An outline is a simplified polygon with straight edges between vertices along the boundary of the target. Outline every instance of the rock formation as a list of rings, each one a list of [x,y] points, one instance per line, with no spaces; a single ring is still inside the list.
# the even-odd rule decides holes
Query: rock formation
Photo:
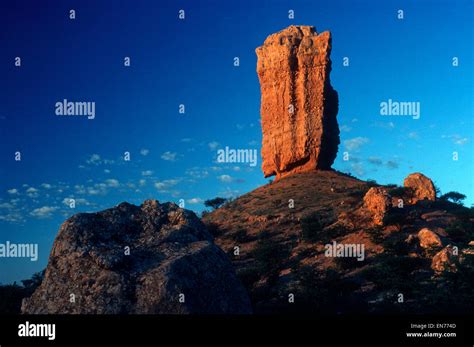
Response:
[[[236,276],[230,262],[224,252],[214,245],[211,235],[193,212],[182,209],[172,203],[159,204],[156,200],[147,200],[140,207],[125,203],[101,212],[88,214],[80,213],[68,219],[62,226],[55,240],[43,282],[30,298],[23,300],[22,312],[36,314],[54,313],[97,314],[118,314],[122,313],[145,314],[174,314],[193,313],[208,314],[251,313],[250,302],[247,293]]]
[[[444,271],[453,272],[457,272],[457,265],[458,257],[455,253],[454,247],[452,245],[448,245],[448,246],[441,250],[434,256],[432,260],[431,267],[435,272],[440,273]]]
[[[434,232],[427,228],[422,228],[418,233],[418,237],[420,244],[421,247],[425,249],[429,248],[442,247],[442,242],[439,236]]]
[[[390,209],[392,205],[391,198],[386,189],[382,187],[372,187],[367,192],[364,197],[364,206],[369,210],[373,217],[373,221],[375,225],[383,225],[384,218]]]
[[[427,200],[434,201],[436,198],[436,191],[433,183],[431,179],[420,173],[414,173],[407,176],[404,181],[404,187],[411,188],[412,192],[412,197],[410,201],[413,204],[421,200]]]
[[[330,169],[337,154],[339,139],[339,130],[336,117],[338,110],[338,93],[331,87],[329,77],[331,66],[330,56],[331,46],[331,37],[329,32],[324,32],[318,35],[313,26],[291,26],[268,37],[262,46],[256,49],[258,58],[257,69],[261,87],[261,122],[263,135],[262,152],[262,167],[265,177],[276,175],[276,179],[293,173],[321,169]]]

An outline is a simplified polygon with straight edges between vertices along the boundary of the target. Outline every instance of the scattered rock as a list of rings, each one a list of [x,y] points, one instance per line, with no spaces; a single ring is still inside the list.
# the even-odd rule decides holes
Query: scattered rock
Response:
[[[411,204],[415,204],[417,202],[421,200],[425,200],[434,201],[436,198],[436,193],[434,185],[431,179],[420,173],[414,173],[407,176],[404,181],[404,186],[412,189],[412,195],[410,201]]]
[[[291,26],[268,37],[262,46],[256,49],[258,59],[257,68],[261,89],[261,122],[263,135],[262,152],[262,167],[265,177],[276,175],[276,179],[293,173],[330,168],[336,157],[339,143],[339,130],[336,117],[338,110],[338,94],[330,85],[329,76],[331,68],[330,56],[331,46],[331,37],[329,32],[324,32],[318,35],[313,26]]]
[[[442,242],[440,238],[436,233],[431,230],[427,228],[422,228],[418,233],[418,237],[420,244],[421,247],[425,249],[438,247],[442,247],[443,246]]]
[[[447,271],[450,272],[457,272],[457,267],[458,257],[455,253],[455,248],[451,245],[449,245],[440,251],[433,257],[431,267],[434,271],[439,272]]]
[[[383,225],[384,218],[388,212],[391,207],[391,198],[386,189],[382,187],[371,187],[365,195],[363,200],[365,207],[369,210],[373,217],[374,224],[379,225]]]
[[[139,207],[124,202],[116,207],[95,213],[79,213],[70,218],[62,225],[54,243],[43,282],[31,296],[23,301],[22,312],[32,314],[174,314],[194,313],[205,314],[250,313],[251,308],[249,299],[224,252],[214,245],[211,235],[193,212],[182,209],[172,203],[159,204],[156,200],[147,200]],[[130,247],[128,256],[126,247]]]

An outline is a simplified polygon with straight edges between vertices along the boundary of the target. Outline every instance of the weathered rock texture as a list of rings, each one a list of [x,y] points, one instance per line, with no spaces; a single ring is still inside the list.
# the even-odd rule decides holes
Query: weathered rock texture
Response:
[[[336,117],[338,110],[338,94],[331,86],[329,76],[331,68],[330,54],[331,48],[331,37],[329,32],[324,32],[318,35],[313,26],[290,26],[282,31],[269,36],[261,47],[255,49],[258,57],[257,70],[261,87],[261,122],[263,135],[262,152],[262,167],[265,177],[276,175],[276,179],[293,173],[321,169],[330,169],[337,154],[339,139],[339,130]]]
[[[392,205],[391,198],[387,191],[384,187],[372,187],[367,192],[364,197],[364,206],[369,210],[372,215],[373,221],[375,225],[383,225],[385,216],[386,216]]]
[[[425,249],[429,248],[438,247],[442,247],[443,245],[441,240],[439,236],[434,232],[427,228],[422,228],[418,233],[418,238],[420,242],[420,246]]]
[[[171,203],[160,204],[154,200],[147,200],[140,206],[123,203],[111,209],[96,213],[74,215],[63,224],[55,241],[43,281],[31,297],[23,301],[22,313],[42,314],[47,313],[103,314],[139,313],[143,314],[224,313],[251,313],[250,302],[245,290],[235,274],[230,262],[223,251],[213,244],[211,235],[193,212],[182,209]],[[75,297],[75,303],[70,302],[72,293]],[[126,247],[130,247],[130,255],[126,255]]]
[[[404,181],[404,187],[411,188],[412,192],[412,197],[409,203],[415,203],[421,200],[427,200],[434,201],[436,198],[436,191],[433,183],[431,179],[420,173],[414,173],[407,176]]]

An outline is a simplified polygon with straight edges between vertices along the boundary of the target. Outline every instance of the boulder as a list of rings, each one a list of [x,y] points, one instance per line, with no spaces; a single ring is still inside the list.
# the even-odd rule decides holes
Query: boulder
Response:
[[[368,190],[363,199],[365,208],[371,213],[375,225],[383,225],[384,218],[392,206],[391,202],[391,198],[386,189],[382,187],[373,187]]]
[[[414,204],[421,200],[435,201],[436,197],[436,191],[433,183],[431,179],[420,173],[413,173],[404,178],[404,186],[411,189],[412,195],[409,202],[412,204]]]
[[[439,272],[447,271],[450,272],[456,272],[457,270],[458,257],[455,253],[455,249],[452,245],[448,245],[440,251],[433,257],[431,267],[434,271]]]
[[[330,169],[336,157],[339,143],[339,130],[336,117],[338,110],[338,94],[331,86],[329,78],[331,67],[330,55],[331,47],[331,36],[329,32],[318,34],[313,26],[291,26],[279,32],[271,35],[255,50],[258,58],[257,69],[261,90],[261,123],[263,136],[262,145],[262,168],[265,177],[276,175],[276,179],[294,173],[322,169]]]
[[[172,203],[159,204],[156,200],[147,200],[140,206],[123,203],[113,208],[95,213],[84,213],[76,214],[63,223],[55,240],[43,281],[30,298],[23,300],[22,312],[30,314],[185,314],[189,313],[206,314],[232,314],[251,313],[250,301],[245,290],[235,274],[231,264],[224,252],[214,245],[212,237],[205,227],[193,212],[182,209]]]
[[[423,228],[418,232],[418,236],[419,242],[421,247],[425,249],[432,248],[441,247],[443,246],[442,242],[440,238],[436,233],[431,230],[427,228]]]

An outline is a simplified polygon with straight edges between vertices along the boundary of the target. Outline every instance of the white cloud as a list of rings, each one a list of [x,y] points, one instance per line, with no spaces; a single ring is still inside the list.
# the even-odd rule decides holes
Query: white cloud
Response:
[[[178,153],[174,152],[166,151],[168,152],[164,152],[161,156],[161,159],[168,161],[175,161]]]
[[[144,179],[140,179],[139,181],[139,185],[142,186],[144,186],[146,184],[146,180]]]
[[[41,187],[45,189],[51,189],[52,187],[52,185],[47,183],[43,183],[42,185],[41,183]]]
[[[190,198],[192,199],[188,199],[187,202],[187,203],[192,204],[196,204],[203,203],[203,200],[200,198]]]
[[[409,138],[412,139],[418,139],[418,135],[417,132],[410,132],[408,135]]]
[[[344,124],[340,126],[340,130],[345,132],[349,132],[353,129],[352,128]]]
[[[37,189],[33,187],[29,187],[26,191],[27,195],[31,198],[35,198],[39,196],[38,191]]]
[[[153,172],[152,170],[144,170],[146,171],[142,171],[141,174],[143,176],[150,176],[154,173]]]
[[[57,207],[49,206],[42,206],[44,207],[34,209],[34,210],[30,212],[30,215],[37,218],[47,218],[51,217],[52,213],[57,210]]]
[[[165,191],[178,183],[178,180],[174,179],[167,179],[169,180],[158,181],[154,183],[155,188],[159,190],[160,191]]]
[[[92,154],[90,158],[87,161],[86,159],[86,163],[91,164],[97,165],[98,164],[101,162],[101,158],[99,154]]]
[[[14,188],[12,189],[7,190],[8,193],[14,195],[18,194],[18,190]]]
[[[218,176],[218,179],[222,182],[226,183],[230,183],[234,180],[233,179],[231,176],[227,175],[223,174],[225,175],[222,175]]]
[[[104,173],[108,173],[107,174],[111,173],[111,170],[108,169],[104,169]]]
[[[351,151],[355,151],[359,150],[362,146],[363,145],[369,142],[369,139],[364,137],[355,137],[357,138],[349,139],[344,141],[345,148]]]
[[[4,203],[0,203],[0,209],[13,209],[14,207],[14,205],[10,203],[6,203],[8,202]]]
[[[141,148],[140,153],[142,156],[146,156],[148,155],[150,151],[147,149],[142,149]]]
[[[119,187],[120,184],[118,180],[116,179],[108,179],[105,181],[108,187],[115,187],[113,188]]]

